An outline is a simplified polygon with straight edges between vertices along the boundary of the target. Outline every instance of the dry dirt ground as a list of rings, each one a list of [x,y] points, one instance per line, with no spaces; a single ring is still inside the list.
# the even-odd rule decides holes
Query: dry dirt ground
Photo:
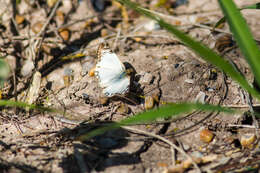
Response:
[[[52,113],[8,108],[2,108],[0,119],[0,172],[156,172],[257,172],[260,165],[259,146],[258,140],[259,132],[255,125],[258,121],[249,116],[248,95],[232,80],[213,66],[205,62],[179,41],[156,24],[132,11],[109,1],[102,12],[89,5],[91,1],[63,0],[57,7],[50,1],[21,0],[16,6],[10,1],[1,0],[0,14],[1,13],[0,34],[1,54],[10,65],[12,73],[2,89],[2,98],[23,101],[59,109],[67,114]],[[157,7],[159,0],[137,0],[140,4],[161,14],[165,20],[176,25],[188,34],[225,56],[242,73],[252,82],[253,78],[249,68],[231,36],[227,23],[213,32],[212,27],[222,16],[216,0],[192,0],[182,5],[177,5],[172,1]],[[106,122],[117,121],[141,112],[145,111],[145,98],[156,95],[159,100],[153,109],[170,102],[197,101],[228,106],[238,109],[245,113],[233,115],[197,111],[174,119],[160,120],[156,123],[129,127],[111,131],[87,141],[82,142],[74,140],[80,135],[101,126]],[[132,76],[131,90],[132,94],[107,99],[102,95],[102,91],[93,72],[97,59],[97,46],[104,40],[126,66],[134,68],[135,72]],[[243,10],[243,14],[249,25],[256,40],[260,40],[260,12],[255,10]],[[257,1],[235,0],[239,8]],[[196,163],[196,167],[189,161],[190,156]],[[96,1],[97,5],[102,5],[100,1]]]

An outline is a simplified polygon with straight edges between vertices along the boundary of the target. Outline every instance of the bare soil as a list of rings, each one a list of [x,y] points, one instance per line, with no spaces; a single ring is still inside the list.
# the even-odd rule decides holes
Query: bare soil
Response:
[[[141,16],[132,10],[111,2],[105,5],[104,11],[100,12],[93,6],[89,6],[91,1],[79,1],[69,0],[61,2],[57,8],[43,1],[35,1],[23,0],[15,6],[12,2],[1,0],[0,42],[2,55],[10,65],[12,73],[2,89],[2,98],[28,102],[58,109],[66,114],[7,108],[2,108],[0,119],[0,172],[137,172],[257,172],[260,165],[258,120],[251,117],[247,101],[248,95],[239,85],[212,65],[208,64],[175,38],[152,21]],[[194,0],[182,5],[174,6],[175,0],[157,7],[158,0],[147,1],[137,0],[140,4],[161,14],[165,20],[177,26],[191,36],[223,55],[252,83],[253,76],[248,65],[234,41],[226,23],[216,31],[212,31],[213,26],[222,16],[216,0]],[[159,100],[153,110],[167,103],[188,102],[198,101],[206,103],[225,106],[241,110],[241,114],[230,115],[208,112],[195,112],[172,119],[164,119],[152,124],[146,124],[113,130],[87,141],[77,141],[77,137],[112,121],[118,121],[138,113],[145,111],[145,97],[157,96]],[[97,61],[97,47],[104,40],[127,67],[132,67],[135,72],[131,79],[130,94],[105,99],[96,77],[91,73]],[[256,40],[260,40],[260,12],[256,10],[243,10],[242,12]],[[201,136],[205,128],[214,139],[204,142]],[[236,4],[241,7],[258,1],[235,0]],[[192,157],[198,167],[193,166],[186,155]],[[33,83],[36,72],[40,72],[41,77]],[[169,143],[179,148],[182,152],[175,150]],[[257,102],[253,100],[254,108],[257,108]],[[242,143],[245,138],[249,144]]]

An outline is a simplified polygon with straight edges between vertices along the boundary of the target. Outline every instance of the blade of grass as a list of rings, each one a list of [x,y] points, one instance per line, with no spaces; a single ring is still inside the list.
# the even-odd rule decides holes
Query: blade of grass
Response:
[[[260,9],[260,3],[258,3],[244,7],[243,7],[239,10],[248,9]]]
[[[179,103],[177,104],[171,104],[163,106],[157,109],[141,113],[127,119],[125,119],[117,123],[113,123],[97,129],[90,132],[79,137],[78,136],[78,140],[83,141],[93,137],[101,134],[109,130],[112,130],[118,128],[122,126],[140,124],[144,123],[148,123],[156,120],[159,118],[167,118],[175,116],[175,117],[182,114],[192,112],[193,110],[210,111],[216,111],[223,112],[231,114],[236,112],[237,111],[231,109],[213,105],[197,103]]]
[[[133,9],[150,18],[157,21],[159,25],[163,28],[167,30],[178,38],[195,52],[202,58],[210,63],[214,65],[222,70],[234,80],[238,82],[241,86],[242,87],[259,100],[260,100],[260,95],[247,81],[237,70],[233,68],[233,66],[216,53],[204,45],[194,40],[190,37],[181,31],[177,29],[172,25],[166,22],[158,16],[157,16],[148,10],[141,7],[139,5],[128,0],[116,0],[118,1]]]
[[[54,112],[60,112],[57,110],[52,108],[48,108],[46,107],[40,106],[33,104],[28,104],[24,102],[15,101],[7,100],[0,100],[0,106],[5,106],[16,107],[23,108],[36,109],[41,111]]]
[[[253,38],[253,36],[245,20],[242,16],[240,12],[232,0],[219,0],[219,3],[222,10],[224,14],[237,43],[245,57],[249,64],[255,76],[256,81],[260,86],[260,68],[259,70],[260,62],[260,51],[256,43]]]
[[[214,25],[213,30],[216,28],[218,28],[221,24],[226,22],[226,19],[227,18],[223,17]]]
[[[260,3],[256,3],[256,4],[251,5],[240,8],[239,10],[250,9],[260,9]],[[226,21],[225,17],[223,17],[215,24],[214,28],[216,28],[223,23],[227,22]]]

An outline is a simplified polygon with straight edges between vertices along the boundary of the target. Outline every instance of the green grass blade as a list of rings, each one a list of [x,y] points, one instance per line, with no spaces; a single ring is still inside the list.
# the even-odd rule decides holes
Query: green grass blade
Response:
[[[250,30],[245,20],[242,16],[240,12],[236,7],[233,1],[231,0],[219,0],[219,3],[222,10],[225,15],[226,19],[228,22],[231,30],[234,36],[237,43],[245,57],[249,64],[255,76],[256,81],[260,86],[260,67],[259,69],[260,63],[260,51],[255,41],[254,40]]]
[[[222,17],[215,25],[213,28],[213,30],[221,25],[221,24],[226,22],[226,18],[224,17]]]
[[[167,118],[180,115],[181,114],[192,112],[193,110],[210,111],[216,111],[228,113],[230,114],[235,113],[235,111],[231,109],[222,107],[220,106],[216,106],[207,104],[195,103],[180,103],[176,104],[171,104],[160,107],[160,108],[145,112],[138,114],[134,116],[121,121],[118,123],[109,124],[109,125],[99,128],[81,136],[77,139],[83,141],[93,137],[101,134],[109,130],[112,130],[118,128],[122,126],[139,124],[153,122],[157,120],[159,118]]]
[[[250,5],[239,9],[239,10],[250,9],[260,9],[260,3],[255,3],[257,4]],[[223,23],[227,22],[226,21],[225,17],[223,17],[215,24],[214,28],[216,28]]]
[[[244,9],[260,9],[260,3],[256,3],[256,4],[251,5],[241,8],[241,10]]]
[[[260,100],[260,95],[247,81],[236,69],[234,69],[232,65],[216,53],[204,45],[193,39],[172,25],[166,22],[158,16],[157,16],[148,10],[141,7],[139,5],[128,0],[116,0],[128,6],[129,7],[134,9],[144,15],[154,20],[156,20],[161,27],[167,30],[178,38],[195,52],[202,58],[210,63],[214,65],[222,70],[234,80],[238,82],[241,86],[242,87],[259,100]]]
[[[30,104],[23,102],[16,101],[6,100],[0,100],[0,106],[5,106],[16,107],[23,108],[36,109],[41,111],[54,112],[59,112],[59,111],[52,108],[49,108],[45,107],[32,104]]]

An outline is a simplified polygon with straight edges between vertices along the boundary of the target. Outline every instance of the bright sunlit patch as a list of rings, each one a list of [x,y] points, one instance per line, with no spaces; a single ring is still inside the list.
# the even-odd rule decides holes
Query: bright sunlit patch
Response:
[[[107,96],[110,97],[116,94],[125,94],[129,89],[130,81],[130,77],[127,75],[125,67],[119,59],[116,54],[112,52],[109,48],[105,47],[104,44],[101,44],[98,49],[98,58],[99,62],[96,64],[95,73],[95,74],[99,80],[100,85],[103,89],[103,93]]]

